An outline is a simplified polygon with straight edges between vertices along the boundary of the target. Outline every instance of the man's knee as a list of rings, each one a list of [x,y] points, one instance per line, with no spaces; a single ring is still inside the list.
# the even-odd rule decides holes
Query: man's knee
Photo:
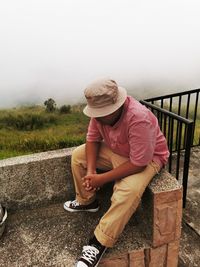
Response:
[[[84,144],[82,145],[81,145],[77,147],[72,151],[72,155],[71,159],[72,163],[79,162],[81,159],[81,161],[86,158],[85,148],[85,144]]]
[[[114,188],[113,196],[112,197],[112,201],[122,202],[133,202],[136,200],[140,200],[147,185],[139,182],[138,183],[133,180],[135,179],[126,179],[126,178],[121,180],[120,181],[115,183]]]

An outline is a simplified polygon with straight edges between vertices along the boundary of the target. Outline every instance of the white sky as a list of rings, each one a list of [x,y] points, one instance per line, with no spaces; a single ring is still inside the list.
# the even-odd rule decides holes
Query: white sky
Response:
[[[52,96],[56,101],[67,102],[71,101],[76,102],[81,100],[85,86],[96,78],[110,77],[116,80],[120,85],[125,87],[141,98],[145,98],[149,94],[155,95],[161,90],[159,94],[196,88],[200,88],[200,0],[90,0],[0,0],[0,108],[9,105],[14,105],[18,102],[29,100],[42,102]]]

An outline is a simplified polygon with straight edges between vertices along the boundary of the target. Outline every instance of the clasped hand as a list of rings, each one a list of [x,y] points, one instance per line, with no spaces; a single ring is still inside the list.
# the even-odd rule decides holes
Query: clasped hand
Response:
[[[83,182],[83,185],[86,191],[95,191],[99,189],[103,184],[101,180],[100,174],[89,174],[87,175],[82,178]]]

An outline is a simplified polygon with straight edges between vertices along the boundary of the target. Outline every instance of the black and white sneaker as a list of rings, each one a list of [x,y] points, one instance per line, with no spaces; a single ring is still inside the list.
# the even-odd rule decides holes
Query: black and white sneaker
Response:
[[[84,246],[82,251],[82,255],[79,259],[76,265],[76,267],[97,267],[106,249],[107,248],[102,246],[100,249],[98,246],[98,248],[94,245],[87,245],[89,246]]]
[[[82,205],[76,200],[72,200],[74,201],[68,201],[64,203],[64,209],[71,212],[77,212],[84,211],[95,212],[99,210],[99,205],[97,201],[98,200],[96,200],[90,204],[86,205]]]

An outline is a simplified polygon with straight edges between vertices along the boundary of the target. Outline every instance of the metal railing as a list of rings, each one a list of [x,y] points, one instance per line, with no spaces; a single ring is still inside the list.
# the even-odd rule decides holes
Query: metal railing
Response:
[[[183,117],[173,112],[166,109],[164,109],[164,104],[161,99],[161,107],[155,105],[153,99],[153,103],[148,103],[149,99],[146,100],[141,100],[140,102],[147,107],[157,116],[160,127],[165,136],[166,137],[170,153],[169,161],[167,167],[169,172],[174,174],[177,180],[180,180],[180,168],[181,150],[184,150],[183,161],[182,165],[183,167],[182,180],[181,182],[183,186],[183,208],[186,204],[187,191],[188,175],[189,169],[190,153],[192,142],[192,136],[194,132],[194,122],[191,120]],[[160,100],[157,96],[156,101]],[[176,152],[175,156],[174,153],[172,152]],[[176,159],[174,161],[174,156]]]
[[[192,146],[200,146],[200,125],[198,128],[196,123],[200,123],[200,103],[199,99],[200,89],[195,89],[193,90],[171,94],[146,99],[144,100],[153,104],[169,111],[177,114],[184,118],[192,120],[194,123],[194,128],[192,134]]]

